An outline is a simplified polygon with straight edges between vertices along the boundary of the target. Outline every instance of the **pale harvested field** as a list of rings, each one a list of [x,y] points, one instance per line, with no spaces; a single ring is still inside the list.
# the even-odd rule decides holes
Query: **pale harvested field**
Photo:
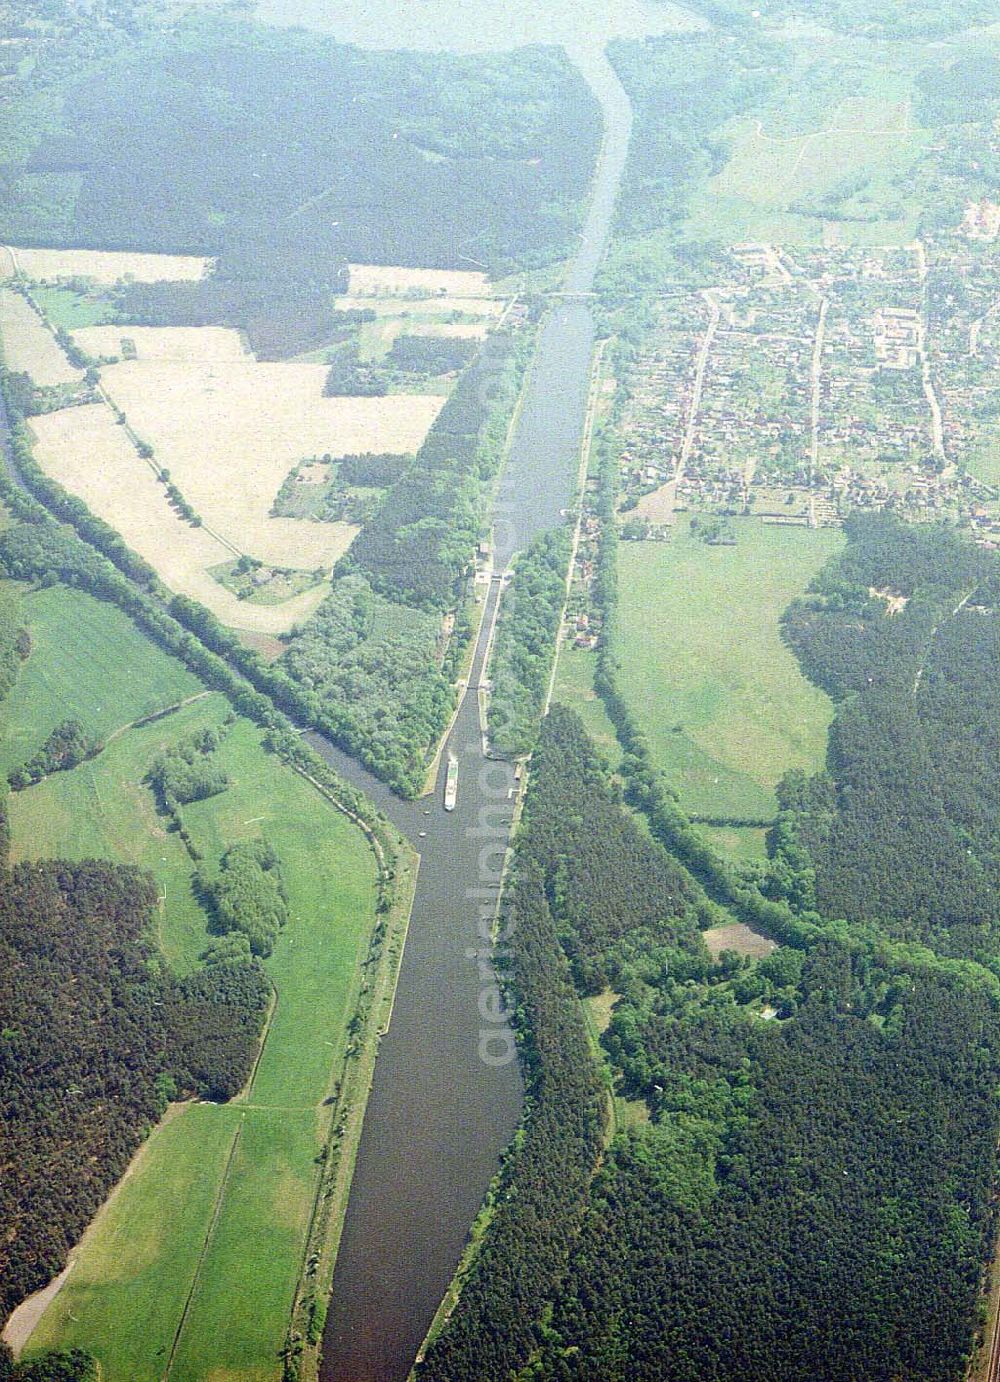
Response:
[[[393,395],[380,398],[322,397],[326,365],[296,363],[137,361],[106,367],[101,378],[110,398],[125,411],[134,430],[154,447],[156,458],[206,524],[240,549],[265,562],[300,569],[331,566],[349,545],[357,529],[348,524],[329,524],[268,516],[277,491],[293,465],[306,456],[363,452],[416,452],[444,403],[443,396]]]
[[[753,958],[764,958],[778,948],[774,941],[753,931],[743,923],[734,923],[711,928],[703,932],[703,938],[713,959],[717,959],[723,950],[729,950]]]
[[[81,349],[94,358],[121,356],[123,339],[133,342],[138,360],[212,361],[241,361],[250,358],[239,331],[220,327],[186,327],[170,328],[112,325],[101,325],[76,329],[72,336]]]
[[[407,325],[404,321],[400,334],[419,336],[454,338],[480,340],[484,339],[488,329],[485,322],[477,323],[415,323]]]
[[[377,296],[389,295],[400,296],[434,294],[471,297],[490,296],[492,289],[488,275],[478,272],[407,268],[399,266],[377,266],[351,264],[350,269],[349,289],[350,295]]]
[[[85,501],[91,510],[117,529],[128,545],[153,566],[169,589],[200,601],[229,626],[275,635],[311,614],[325,594],[323,586],[278,606],[255,605],[240,601],[208,575],[207,568],[232,560],[232,552],[203,529],[195,529],[176,515],[149,466],[140,459],[110,410],[102,403],[53,412],[31,419],[35,457],[44,470]]]
[[[379,316],[410,317],[416,320],[447,316],[456,311],[470,316],[493,318],[501,316],[506,304],[503,299],[490,297],[435,297],[422,299],[418,298],[390,297],[368,297],[352,294],[335,299],[338,310],[372,310]]]
[[[656,524],[673,524],[675,516],[674,510],[676,485],[673,479],[657,489],[641,497],[633,512],[638,516]]]
[[[0,291],[0,332],[6,364],[11,370],[26,372],[35,384],[41,386],[53,386],[78,383],[83,377],[83,372],[71,366],[61,348],[25,299],[8,288]]]
[[[123,278],[144,282],[196,280],[203,277],[212,261],[204,257],[141,253],[65,249],[49,249],[10,247],[18,269],[29,278],[40,281],[48,281],[77,276],[89,278],[99,283],[112,284]]]

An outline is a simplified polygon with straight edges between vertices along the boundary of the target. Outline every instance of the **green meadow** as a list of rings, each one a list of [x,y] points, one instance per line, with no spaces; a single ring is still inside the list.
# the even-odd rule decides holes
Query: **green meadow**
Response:
[[[764,821],[775,814],[774,786],[789,767],[817,768],[823,764],[832,709],[830,699],[805,680],[779,632],[780,615],[843,541],[838,532],[766,526],[753,518],[733,521],[738,545],[711,547],[692,535],[686,521],[679,524],[670,543],[622,543],[619,550],[619,684],[648,739],[656,765],[665,771],[687,812],[712,819]],[[741,837],[728,843],[728,853],[758,853],[758,837]]]
[[[795,105],[795,87],[764,114],[764,118],[737,122],[723,132],[731,150],[725,166],[693,200],[689,230],[697,238],[720,238],[727,243],[745,239],[773,242],[877,245],[909,243],[915,236],[921,206],[906,190],[906,175],[932,136],[914,125],[911,108],[911,72],[879,70],[875,73],[853,71],[847,79],[857,93],[841,99],[831,95],[812,111]]]
[[[22,617],[30,633],[33,651],[8,699],[0,707],[0,769],[5,773],[33,755],[53,727],[70,716],[79,720],[89,734],[105,738],[125,724],[164,709],[205,689],[182,664],[149,642],[122,612],[83,593],[59,585],[33,592],[23,600]]]
[[[593,682],[596,665],[596,653],[575,648],[567,641],[560,652],[552,700],[575,711],[581,718],[589,734],[615,769],[622,757],[619,741],[602,701],[594,690]]]
[[[307,782],[262,749],[259,729],[237,718],[217,754],[231,784],[218,796],[182,808],[195,846],[211,864],[236,840],[264,835],[280,854],[290,915],[267,966],[277,997],[251,1088],[230,1105],[186,1104],[153,1130],[130,1172],[88,1231],[68,1279],[33,1334],[29,1349],[83,1346],[99,1359],[103,1382],[141,1382],[168,1374],[175,1379],[269,1379],[281,1376],[279,1352],[284,1341],[321,1168],[318,1159],[332,1113],[326,1102],[342,1061],[375,906],[374,861],[362,833]],[[192,888],[194,863],[157,809],[145,776],[155,755],[195,729],[225,721],[230,709],[221,695],[208,694],[145,726],[126,728],[135,717],[198,693],[199,683],[135,631],[117,610],[77,592],[57,588],[27,594],[23,604],[34,647],[7,708],[3,731],[22,747],[36,746],[71,702],[109,742],[99,757],[10,797],[13,858],[98,855],[139,864],[151,870],[162,894],[157,923],[160,947],[176,970],[195,967],[208,941],[208,919]]]

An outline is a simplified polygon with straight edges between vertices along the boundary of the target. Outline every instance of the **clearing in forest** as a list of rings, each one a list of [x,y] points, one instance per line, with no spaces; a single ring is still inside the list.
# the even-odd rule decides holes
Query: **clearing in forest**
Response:
[[[487,274],[473,271],[412,268],[402,266],[350,264],[349,291],[350,295],[371,296],[416,297],[441,296],[480,298],[491,296],[492,289]]]
[[[773,788],[785,771],[793,767],[817,769],[823,764],[833,704],[804,678],[794,657],[781,640],[779,622],[785,609],[844,541],[837,530],[771,527],[751,518],[733,521],[736,546],[709,546],[691,533],[687,521],[677,524],[672,542],[624,542],[619,550],[621,687],[648,738],[656,766],[664,769],[686,812],[709,819],[752,822],[770,819],[777,811]]]
[[[713,959],[717,959],[724,949],[755,959],[763,958],[778,948],[776,942],[755,932],[743,923],[733,923],[713,927],[702,933],[706,945]]]

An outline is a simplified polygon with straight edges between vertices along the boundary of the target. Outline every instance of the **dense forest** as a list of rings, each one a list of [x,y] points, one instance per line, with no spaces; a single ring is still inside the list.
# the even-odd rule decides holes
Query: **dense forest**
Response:
[[[0,236],[15,243],[204,254],[218,258],[214,273],[203,283],[124,286],[115,307],[122,320],[153,324],[226,324],[245,328],[260,355],[273,357],[309,349],[331,338],[339,324],[332,297],[346,286],[346,261],[460,267],[476,260],[495,272],[549,262],[565,253],[578,221],[601,131],[598,109],[582,78],[558,49],[536,49],[470,58],[441,54],[361,51],[319,35],[201,14],[160,30],[134,14],[127,28],[88,29],[66,37],[58,53],[9,77],[0,122]]]
[[[718,918],[690,879],[629,819],[575,716],[554,706],[535,754],[509,905],[513,910],[511,980],[531,1084],[554,1102],[561,1096],[558,1059],[521,992],[521,964],[538,963],[533,941],[539,917],[560,940],[579,994],[609,984],[617,1001],[602,1043],[609,1078],[646,1116],[620,1127],[593,1179],[582,1220],[578,1208],[583,1169],[559,1144],[531,1140],[535,1104],[496,1191],[493,1222],[452,1317],[420,1373],[432,1379],[492,1379],[520,1367],[524,1377],[570,1379],[757,1378],[830,1379],[957,1379],[969,1344],[981,1270],[991,1242],[998,1115],[993,1093],[1000,1070],[1000,989],[990,975],[921,956],[909,962],[866,940],[846,941],[833,928],[753,963],[727,951],[712,963],[695,928]],[[535,1292],[530,1324],[524,1317],[523,1284]],[[563,983],[566,1025],[576,1001]],[[541,1074],[550,1058],[557,1062],[553,1085]],[[517,1157],[529,1144],[539,1155],[529,1163]],[[600,972],[580,962],[600,953]]]
[[[527,753],[532,749],[548,686],[566,592],[566,578],[571,549],[571,536],[567,527],[540,534],[517,560],[513,584],[503,596],[490,666],[491,690],[489,706],[489,725],[492,746],[500,755],[511,757]]]
[[[775,82],[784,60],[781,50],[760,37],[709,32],[651,37],[639,42],[614,41],[607,47],[609,57],[632,103],[635,125],[616,210],[615,240],[601,275],[601,287],[614,307],[643,289],[659,284],[664,275],[664,261],[642,238],[655,232],[657,240],[672,239],[671,277],[712,254],[712,248],[683,240],[683,222],[692,190],[724,165],[730,153],[724,140],[714,132],[727,121],[761,103]]]
[[[169,1099],[188,1093],[223,1100],[237,1093],[249,1075],[270,990],[265,974],[252,961],[219,964],[180,981],[161,970],[146,938],[157,896],[151,879],[133,868],[94,861],[75,864],[50,861],[18,865],[0,880],[0,1106],[6,1169],[0,1184],[0,1221],[6,1226],[0,1250],[0,1317],[59,1271],[66,1255]]]
[[[908,527],[890,516],[855,515],[847,524],[848,549],[815,580],[813,592],[789,608],[783,629],[805,672],[839,702],[830,737],[827,773],[808,781],[794,774],[782,785],[782,858],[814,878],[816,906],[827,915],[881,923],[896,937],[926,941],[941,953],[994,962],[1000,920],[996,727],[1000,713],[1000,665],[995,597],[1000,585],[997,559],[944,526]],[[893,615],[879,591],[902,597],[906,606]]]
[[[484,483],[494,476],[500,463],[502,438],[526,362],[526,344],[505,330],[494,332],[456,385],[409,468],[389,492],[339,564],[336,574],[359,572],[384,596],[419,609],[446,611],[455,605],[458,582],[471,564],[480,529]]]
[[[743,1005],[739,982],[717,979],[696,989],[666,978],[657,988],[648,1017],[634,1000],[617,1015],[609,1047],[648,1052],[654,1122],[618,1139],[596,1183],[566,1281],[553,1314],[549,1357],[534,1375],[566,1379],[771,1379],[885,1382],[960,1377],[992,1221],[998,1121],[993,1092],[1000,1060],[996,993],[933,973],[910,977],[883,971],[871,954],[824,943],[798,962],[795,1019],[766,1021]]]
[[[640,947],[654,940],[700,954],[692,897],[680,873],[625,813],[575,714],[554,706],[542,729],[510,884],[505,891],[500,926],[499,954],[514,1011],[527,1083],[528,1104],[524,1127],[509,1153],[497,1190],[489,1232],[448,1323],[417,1375],[432,1382],[506,1378],[525,1364],[542,1336],[537,1323],[542,1304],[551,1297],[565,1272],[604,1135],[607,1107],[561,937],[591,986],[598,982],[592,963],[628,936]]]
[[[346,576],[337,580],[316,614],[293,639],[281,665],[298,686],[315,701],[315,718],[341,745],[399,790],[413,795],[423,787],[427,747],[445,726],[454,703],[453,691],[439,665],[437,652],[442,636],[441,616],[402,607],[374,592],[363,576]]]
[[[5,1344],[0,1343],[0,1382],[97,1382],[98,1374],[96,1361],[82,1350],[75,1349],[64,1352],[51,1352],[16,1364]]]

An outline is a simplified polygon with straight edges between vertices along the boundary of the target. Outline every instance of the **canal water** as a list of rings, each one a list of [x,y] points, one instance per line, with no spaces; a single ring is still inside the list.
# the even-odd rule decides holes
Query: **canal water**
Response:
[[[446,747],[460,758],[458,803],[453,813],[442,810],[446,754],[433,798],[418,803],[402,804],[328,744],[312,739],[334,766],[367,792],[415,844],[422,856],[417,890],[390,1029],[380,1050],[337,1264],[324,1343],[323,1382],[403,1382],[454,1270],[487,1186],[518,1123],[523,1093],[517,1064],[508,1032],[492,1029],[481,1013],[491,981],[480,962],[482,914],[495,904],[497,877],[507,835],[512,768],[483,758],[477,692],[499,580],[493,582],[466,697]],[[571,500],[578,464],[594,340],[594,322],[587,298],[605,244],[628,145],[631,111],[626,97],[599,45],[575,44],[573,54],[602,104],[606,133],[579,248],[565,276],[566,301],[556,303],[542,329],[497,496],[494,518],[494,563],[499,573],[537,532],[557,525]]]

